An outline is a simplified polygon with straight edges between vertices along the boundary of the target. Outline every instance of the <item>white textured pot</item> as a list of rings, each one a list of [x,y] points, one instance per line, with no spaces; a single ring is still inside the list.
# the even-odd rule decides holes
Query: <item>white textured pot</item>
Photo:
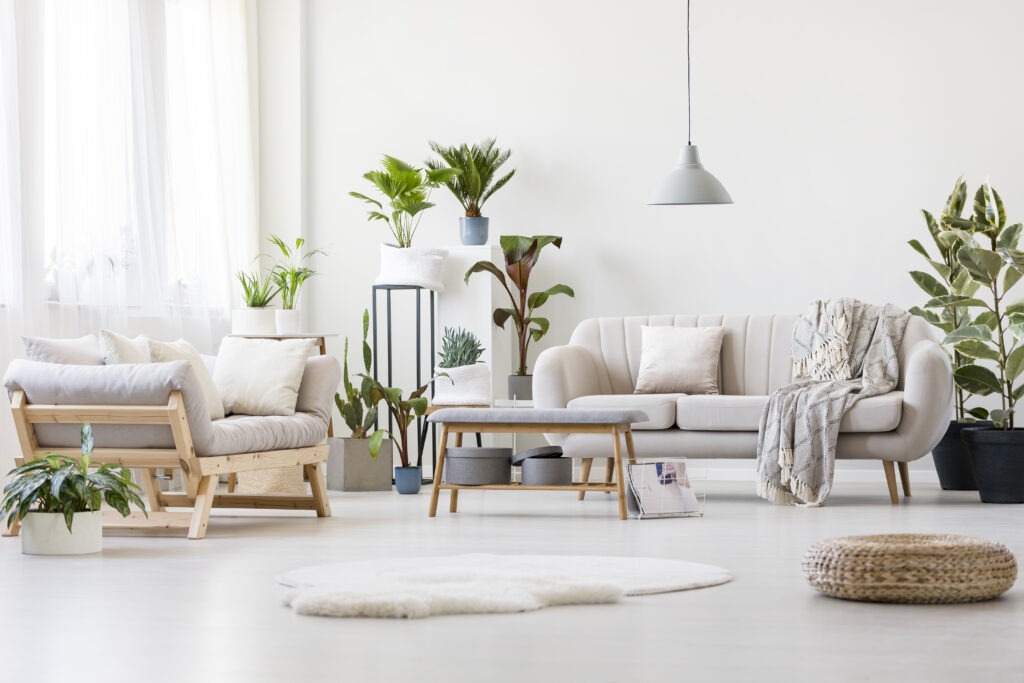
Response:
[[[291,334],[298,334],[300,331],[300,323],[301,315],[299,310],[295,309],[278,309],[275,311],[276,329],[276,333],[280,335]]]
[[[434,394],[431,400],[432,404],[438,406],[490,406],[492,402],[491,375],[489,366],[483,362],[477,364],[451,368],[436,368],[437,373],[446,372],[449,377],[438,377],[434,381]]]
[[[102,513],[99,511],[74,513],[71,532],[69,532],[62,513],[29,512],[21,522],[22,553],[34,555],[75,555],[95,553],[102,551]]]
[[[381,244],[380,271],[375,283],[379,285],[414,285],[440,292],[444,291],[443,276],[444,262],[448,252],[442,249],[413,247],[401,248],[386,244]]]
[[[330,490],[351,492],[366,491],[390,491],[392,487],[393,462],[392,455],[392,443],[390,439],[383,440],[377,458],[373,459],[369,452],[369,439],[341,438],[328,438],[328,443],[330,448],[326,470],[327,474],[327,486]]]
[[[241,308],[232,310],[232,334],[247,335],[275,335],[277,330],[275,310],[271,308]]]

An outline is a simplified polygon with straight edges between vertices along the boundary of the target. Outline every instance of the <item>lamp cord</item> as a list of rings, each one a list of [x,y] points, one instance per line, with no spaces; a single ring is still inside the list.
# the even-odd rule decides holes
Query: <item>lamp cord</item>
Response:
[[[692,133],[691,135],[692,121],[691,88],[691,69],[690,64],[691,60],[690,53],[690,0],[687,0],[686,30],[687,46],[687,86],[688,142],[688,146],[692,146]]]

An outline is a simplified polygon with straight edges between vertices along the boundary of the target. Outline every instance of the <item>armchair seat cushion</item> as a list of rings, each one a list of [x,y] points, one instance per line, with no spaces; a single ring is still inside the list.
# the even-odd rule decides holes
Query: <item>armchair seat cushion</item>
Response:
[[[615,395],[592,395],[579,397],[570,401],[567,406],[570,409],[584,410],[593,409],[617,409],[638,410],[647,414],[649,421],[633,424],[631,429],[638,430],[658,430],[670,428],[676,423],[676,402],[683,394],[673,394],[637,394]]]
[[[760,416],[768,400],[767,396],[719,395],[688,395],[677,398],[677,424],[680,429],[696,431],[757,431]],[[840,426],[840,433],[880,433],[894,431],[898,426],[902,417],[903,391],[894,391],[889,393],[860,400],[843,416]]]

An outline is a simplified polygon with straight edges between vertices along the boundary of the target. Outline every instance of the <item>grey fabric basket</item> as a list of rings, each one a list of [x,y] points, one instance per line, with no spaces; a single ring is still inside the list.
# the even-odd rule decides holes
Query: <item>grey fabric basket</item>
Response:
[[[448,447],[445,452],[444,473],[444,483],[459,485],[511,484],[511,465],[512,449],[492,447]]]
[[[530,486],[545,485],[554,485],[559,486],[572,484],[572,459],[561,457],[532,457],[521,461],[522,471],[521,484]]]

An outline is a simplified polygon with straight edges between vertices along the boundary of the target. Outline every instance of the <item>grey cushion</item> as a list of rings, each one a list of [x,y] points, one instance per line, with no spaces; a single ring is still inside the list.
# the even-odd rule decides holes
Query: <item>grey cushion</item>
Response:
[[[767,401],[767,396],[702,396],[681,396],[677,401],[677,423],[680,429],[698,431],[757,431],[760,416]],[[840,432],[851,432],[877,433],[893,431],[898,427],[902,416],[903,391],[896,391],[860,400],[844,415],[840,424]]]
[[[449,422],[456,423],[505,423],[528,424],[628,424],[647,421],[647,417],[642,411],[634,410],[595,409],[591,410],[549,409],[523,409],[513,408],[495,409],[449,408],[434,412],[428,418],[430,422],[441,423]]]
[[[596,395],[584,396],[571,400],[568,404],[568,408],[578,410],[603,409],[613,409],[640,410],[648,416],[648,421],[634,424],[633,429],[644,430],[666,429],[675,425],[677,408],[676,403],[683,394],[636,394],[616,395]]]

